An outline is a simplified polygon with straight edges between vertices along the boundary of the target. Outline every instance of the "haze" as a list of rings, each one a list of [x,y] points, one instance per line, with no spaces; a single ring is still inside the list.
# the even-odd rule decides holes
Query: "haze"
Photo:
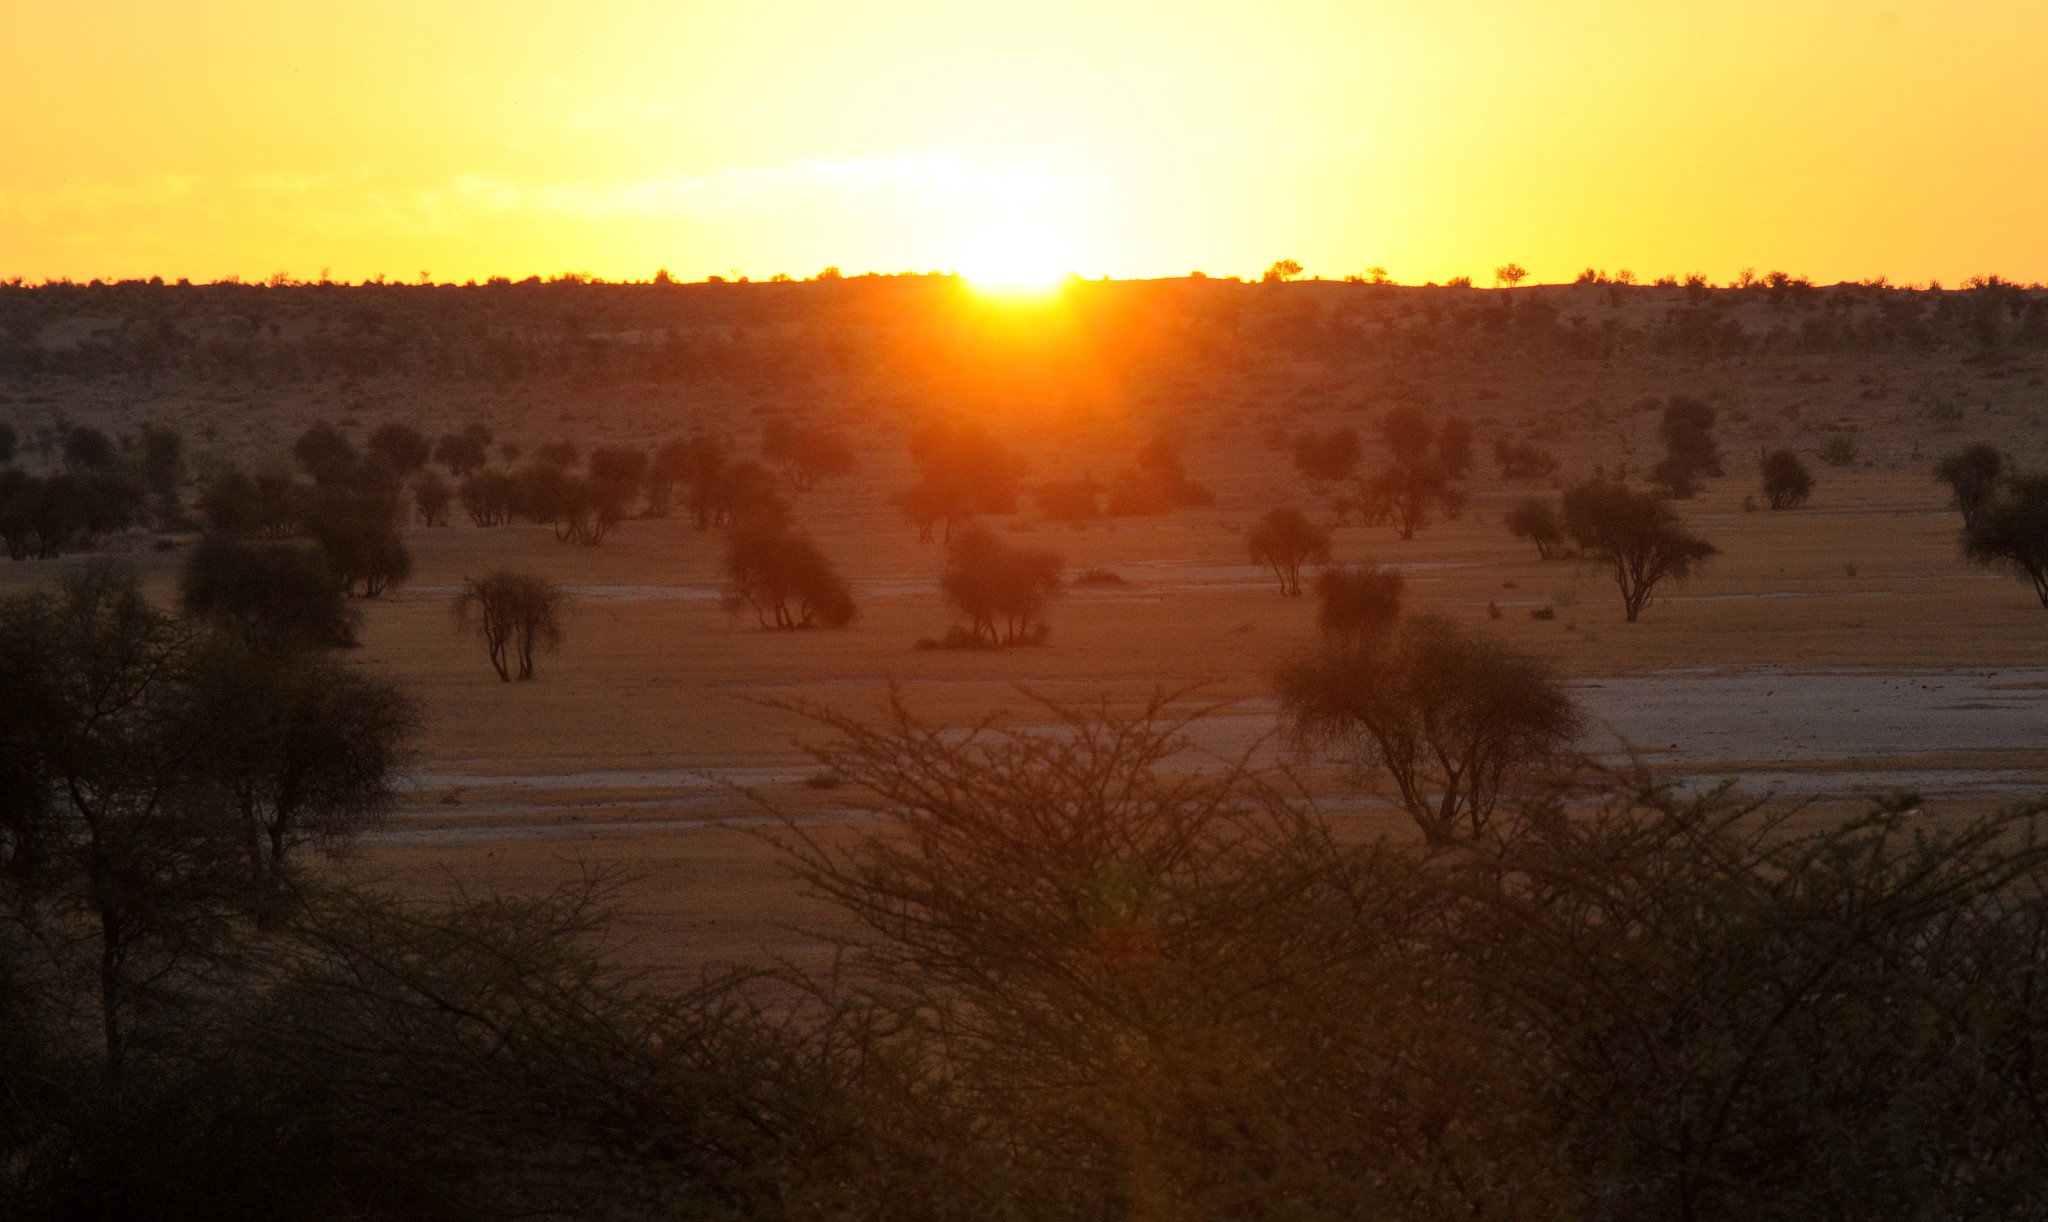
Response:
[[[456,280],[578,271],[608,278],[809,275],[821,268],[1134,276],[1255,273],[1283,256],[1329,278],[1380,265],[1405,284],[1476,274],[1515,258],[1539,281],[1568,279],[1586,264],[1651,276],[1786,267],[1824,283],[1886,275],[1899,284],[1988,273],[2048,279],[2048,242],[2038,221],[2048,137],[2030,62],[2048,39],[2048,9],[2014,0],[1973,3],[1518,4],[1492,0],[1431,4],[839,4],[794,0],[739,5],[366,3],[342,8],[216,0],[172,6],[126,2],[12,5],[0,120],[0,278],[312,277]]]

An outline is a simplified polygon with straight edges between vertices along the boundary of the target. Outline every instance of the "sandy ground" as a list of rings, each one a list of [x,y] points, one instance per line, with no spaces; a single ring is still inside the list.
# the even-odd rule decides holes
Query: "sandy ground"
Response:
[[[415,578],[366,607],[360,665],[401,683],[420,699],[427,724],[401,813],[366,840],[345,868],[404,887],[541,885],[591,865],[632,875],[622,899],[658,962],[816,952],[817,942],[785,927],[827,918],[791,886],[770,840],[776,807],[827,841],[869,830],[847,793],[810,787],[816,769],[801,749],[822,731],[785,706],[795,700],[872,713],[894,692],[924,717],[956,725],[1005,709],[1018,725],[1044,721],[1033,698],[1128,705],[1157,691],[1190,688],[1233,707],[1202,736],[1212,750],[1240,749],[1272,728],[1271,671],[1313,639],[1313,599],[1285,599],[1243,552],[1242,528],[1266,507],[1292,502],[1323,514],[1336,488],[1305,488],[1286,455],[1252,440],[1260,416],[1322,426],[1370,421],[1297,389],[1262,400],[1221,397],[1187,422],[1189,472],[1218,493],[1217,506],[1072,530],[1020,517],[995,523],[1012,541],[1062,552],[1069,572],[1108,568],[1126,584],[1075,590],[1055,608],[1047,647],[985,654],[914,650],[949,623],[934,584],[942,549],[919,542],[884,499],[909,480],[899,432],[884,419],[860,425],[862,471],[795,500],[800,520],[852,579],[863,616],[846,632],[769,633],[719,607],[721,537],[674,520],[625,522],[599,549],[561,545],[538,527],[412,529]],[[1525,395],[1447,381],[1444,399],[1479,424],[1482,454],[1496,417],[1525,430],[1563,429],[1575,403],[1700,386],[1720,390],[1729,473],[1680,510],[1723,554],[1628,625],[1609,579],[1573,561],[1543,562],[1499,525],[1514,500],[1552,488],[1495,481],[1484,457],[1467,514],[1404,543],[1384,528],[1338,527],[1337,559],[1399,566],[1414,608],[1444,613],[1549,658],[1574,683],[1591,725],[1585,746],[1707,783],[1730,776],[1795,797],[1850,797],[1910,787],[1957,812],[2048,792],[2048,615],[2021,583],[1964,564],[1930,456],[1985,435],[2032,460],[2047,436],[2018,383],[2003,383],[1965,432],[1925,425],[1898,399],[1855,398],[1865,375],[1835,366],[1820,386],[1788,364],[1562,375]],[[543,573],[576,597],[568,643],[531,684],[500,684],[477,645],[454,634],[448,601],[463,578],[503,566]],[[1746,513],[1757,446],[1818,443],[1817,423],[1853,430],[1865,457],[1852,469],[1815,467],[1821,486],[1807,509]],[[221,426],[197,463],[283,448],[302,421],[335,409],[319,399],[280,410],[239,394],[188,403],[184,420]],[[1612,425],[1555,440],[1573,479],[1602,464],[1653,460],[1654,424],[1611,412]],[[1357,835],[1405,831],[1336,764],[1311,765],[1313,786]],[[1032,450],[1034,479],[1109,473],[1129,452],[1058,452],[1052,440]],[[391,410],[446,428],[474,408],[394,395],[354,408],[364,432]],[[180,556],[137,538],[120,545],[160,595],[171,597]],[[607,435],[598,409],[577,410],[597,439],[661,434],[662,402],[618,409],[637,423]],[[0,566],[0,592],[46,584],[85,559]],[[531,393],[516,416],[538,441],[572,426]],[[72,419],[130,421],[143,404],[64,402]],[[1898,387],[1965,373],[1897,364],[1870,374]],[[1142,429],[1126,420],[1095,431],[1120,445]]]

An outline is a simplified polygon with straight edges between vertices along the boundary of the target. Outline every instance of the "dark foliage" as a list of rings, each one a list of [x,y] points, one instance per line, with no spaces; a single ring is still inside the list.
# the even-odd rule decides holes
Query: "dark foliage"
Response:
[[[2044,607],[2048,607],[2048,476],[2032,475],[2012,479],[1987,502],[1978,504],[1961,536],[1964,554],[1975,563],[2001,568],[2029,581]]]
[[[1966,447],[1942,459],[1935,468],[1935,477],[1950,487],[1954,504],[1961,514],[1966,529],[1973,525],[1980,510],[1995,498],[1999,481],[2004,473],[2004,459],[1992,444],[1979,442]]]
[[[347,604],[340,584],[322,551],[294,543],[248,544],[207,533],[185,562],[180,579],[181,606],[193,618],[228,628],[249,647],[270,650],[350,647],[356,643],[357,615]]]
[[[1815,484],[1812,474],[1793,451],[1780,449],[1768,453],[1762,461],[1762,489],[1769,507],[1773,510],[1791,509],[1804,504],[1810,497]]]
[[[1322,649],[1284,666],[1278,680],[1283,709],[1299,742],[1339,745],[1390,777],[1399,802],[1434,846],[1490,835],[1499,805],[1576,735],[1579,722],[1571,699],[1549,666],[1502,643],[1469,632],[1441,616],[1427,615],[1405,621],[1395,633],[1333,635]]]
[[[1363,648],[1390,635],[1402,612],[1405,581],[1399,572],[1374,566],[1362,566],[1355,568],[1334,567],[1323,570],[1316,582],[1319,633],[1327,640],[1346,648]]]
[[[1651,478],[1672,497],[1688,498],[1694,495],[1702,478],[1723,475],[1721,454],[1712,433],[1718,415],[1712,407],[1698,400],[1683,396],[1673,396],[1662,404],[1658,433],[1666,449],[1666,456],[1652,469]]]
[[[1688,531],[1667,502],[1652,494],[1633,490],[1626,485],[1595,479],[1571,487],[1563,497],[1564,526],[1586,557],[1610,568],[1623,598],[1626,620],[1633,623],[1650,600],[1656,586],[1667,579],[1682,582],[1698,566],[1720,552],[1714,545]]]
[[[417,429],[402,422],[390,421],[380,425],[371,435],[363,447],[367,452],[381,455],[392,470],[401,476],[408,476],[422,469],[433,455],[433,448],[426,436]]]
[[[807,535],[793,529],[784,514],[772,513],[742,513],[728,528],[725,563],[728,586],[723,601],[730,612],[751,608],[763,628],[797,629],[814,627],[843,628],[858,618],[847,582]]]
[[[1362,444],[1355,430],[1343,426],[1326,434],[1306,431],[1297,436],[1293,443],[1293,459],[1297,470],[1309,480],[1332,481],[1349,479],[1355,472],[1363,455]]]
[[[1545,499],[1525,498],[1510,509],[1503,520],[1511,537],[1528,540],[1536,546],[1540,559],[1549,560],[1566,555],[1566,530],[1553,503]]]
[[[563,640],[569,607],[568,597],[559,587],[537,575],[500,570],[481,578],[467,578],[453,605],[457,631],[476,637],[484,644],[492,666],[502,681],[533,679],[537,652],[557,652]]]
[[[1050,602],[1061,593],[1062,558],[1052,551],[1013,547],[979,525],[964,528],[948,545],[947,559],[940,576],[940,589],[947,602],[967,619],[972,641],[983,647],[1044,643],[1050,633],[1046,615]]]
[[[1329,528],[1315,525],[1299,510],[1292,507],[1281,507],[1267,511],[1246,533],[1247,553],[1252,560],[1272,568],[1284,596],[1296,596],[1301,593],[1300,570],[1304,563],[1327,562],[1330,555]]]
[[[857,465],[853,448],[841,433],[821,425],[799,425],[779,417],[764,424],[761,445],[762,454],[782,476],[790,489],[799,493],[811,491],[820,481],[850,473]]]

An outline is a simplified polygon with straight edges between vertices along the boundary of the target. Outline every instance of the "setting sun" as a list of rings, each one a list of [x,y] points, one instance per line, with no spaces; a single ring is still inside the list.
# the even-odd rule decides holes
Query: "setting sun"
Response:
[[[979,289],[1007,291],[1040,291],[1052,288],[1072,271],[1069,247],[1062,234],[1044,224],[1032,222],[1011,222],[985,228],[968,242],[957,271]]]

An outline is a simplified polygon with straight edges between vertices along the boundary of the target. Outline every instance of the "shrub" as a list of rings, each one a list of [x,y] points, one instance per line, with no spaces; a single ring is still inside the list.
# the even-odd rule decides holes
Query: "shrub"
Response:
[[[1550,667],[1535,659],[1432,614],[1407,621],[1384,645],[1359,646],[1341,639],[1282,668],[1277,683],[1291,730],[1301,742],[1343,745],[1390,776],[1401,804],[1433,846],[1490,834],[1498,805],[1578,732],[1579,718],[1572,701]]]
[[[367,452],[378,454],[387,462],[393,471],[402,476],[410,475],[424,467],[433,453],[433,446],[419,430],[403,422],[391,421],[379,426],[371,435],[364,447]]]
[[[453,607],[457,631],[474,636],[485,645],[490,662],[502,681],[533,679],[536,652],[556,653],[563,641],[568,609],[568,597],[559,587],[537,575],[500,570],[481,578],[464,578],[464,589],[457,595]]]
[[[1809,500],[1815,480],[1793,451],[1781,449],[1767,454],[1762,461],[1762,491],[1771,510],[1782,510],[1796,507]]]
[[[2029,581],[2044,607],[2048,607],[2048,476],[2034,475],[2015,479],[1987,503],[1979,504],[1969,525],[1963,531],[1962,544],[1966,557],[1981,565],[2001,568]]]
[[[1347,648],[1361,648],[1385,638],[1393,629],[1401,614],[1405,582],[1400,572],[1363,565],[1356,569],[1328,568],[1319,575],[1315,586],[1318,598],[1318,628],[1325,640]]]
[[[1043,642],[1050,632],[1046,614],[1050,601],[1060,593],[1062,558],[1051,551],[1013,547],[978,525],[963,529],[949,544],[947,560],[940,577],[940,589],[947,602],[967,618],[969,631],[978,643],[987,647]]]
[[[1649,493],[1638,493],[1625,485],[1594,479],[1567,490],[1562,501],[1566,528],[1586,556],[1610,568],[1622,594],[1627,622],[1635,622],[1658,584],[1667,579],[1683,582],[1698,566],[1719,553],[1715,546],[1687,531],[1667,502]]]
[[[1853,439],[1844,434],[1837,434],[1826,441],[1817,451],[1817,455],[1823,463],[1831,467],[1847,467],[1854,464],[1858,457],[1858,449]]]
[[[183,567],[180,583],[180,603],[189,615],[227,627],[251,647],[268,649],[314,647],[339,648],[356,644],[356,617],[346,604],[340,584],[321,551],[292,543],[244,544],[209,534],[203,536]]]
[[[1954,504],[1961,514],[1966,529],[1973,524],[1980,509],[1995,499],[1999,480],[2004,472],[2004,460],[1995,446],[1982,442],[1973,444],[1943,458],[1935,468],[1935,478],[1949,486]]]
[[[1712,433],[1718,415],[1709,405],[1689,397],[1675,396],[1663,403],[1658,432],[1666,448],[1666,455],[1652,470],[1651,477],[1674,498],[1688,498],[1694,495],[1702,478],[1724,474],[1720,452]]]
[[[743,515],[728,528],[725,564],[728,586],[723,602],[731,613],[751,606],[762,628],[794,629],[816,627],[845,628],[858,617],[848,584],[808,536],[791,530],[781,515]]]
[[[1306,431],[1297,436],[1293,443],[1294,462],[1298,470],[1309,480],[1332,481],[1349,479],[1356,470],[1363,453],[1361,442],[1355,430],[1344,426],[1325,434]]]
[[[1558,461],[1553,453],[1528,442],[1514,443],[1505,438],[1497,438],[1494,447],[1495,462],[1503,479],[1543,479],[1552,476],[1558,469]]]
[[[791,490],[801,493],[810,491],[822,480],[846,474],[857,467],[853,448],[839,432],[817,425],[796,425],[777,417],[763,427],[762,453],[780,472]]]
[[[1505,518],[1505,524],[1510,536],[1534,543],[1542,560],[1558,559],[1565,554],[1566,531],[1551,501],[1527,497],[1509,510]]]
[[[1251,560],[1272,567],[1283,596],[1297,596],[1301,593],[1300,567],[1307,562],[1326,562],[1330,555],[1330,528],[1315,525],[1297,508],[1283,507],[1269,510],[1246,533],[1246,547]]]
[[[421,524],[427,527],[446,526],[453,494],[447,481],[435,471],[425,470],[415,477],[411,489],[414,511]]]

